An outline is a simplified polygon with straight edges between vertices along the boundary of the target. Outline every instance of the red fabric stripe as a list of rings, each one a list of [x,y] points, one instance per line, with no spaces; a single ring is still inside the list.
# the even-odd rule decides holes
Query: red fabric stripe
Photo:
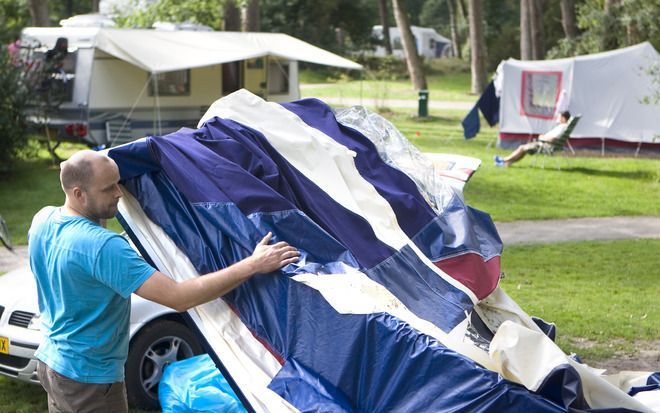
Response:
[[[494,257],[486,261],[479,255],[475,253],[468,253],[443,260],[433,263],[440,269],[470,289],[480,300],[488,296],[497,286],[500,274],[500,256]]]
[[[574,147],[601,147],[604,139],[597,137],[582,137],[580,138],[569,138],[570,144]],[[509,141],[528,141],[538,137],[538,134],[514,133],[508,133],[500,132],[500,140]],[[609,138],[605,138],[605,147],[612,146],[616,147],[636,149],[640,142],[635,142],[623,141]],[[644,149],[651,149],[660,151],[660,143],[642,142],[641,147]]]

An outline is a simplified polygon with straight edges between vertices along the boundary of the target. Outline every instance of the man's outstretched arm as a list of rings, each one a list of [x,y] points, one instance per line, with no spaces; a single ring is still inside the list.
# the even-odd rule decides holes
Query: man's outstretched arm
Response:
[[[257,245],[252,255],[228,267],[215,272],[181,282],[177,282],[156,270],[134,293],[144,298],[169,307],[181,312],[219,297],[229,292],[254,275],[260,273],[269,273],[298,260],[300,254],[297,249],[284,242],[268,245],[272,235],[270,231]]]

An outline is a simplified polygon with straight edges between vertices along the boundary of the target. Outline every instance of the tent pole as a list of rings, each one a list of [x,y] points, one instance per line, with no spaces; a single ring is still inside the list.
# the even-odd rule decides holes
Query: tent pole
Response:
[[[605,154],[605,139],[603,136],[601,139],[602,144],[601,145],[601,156],[604,156]]]
[[[360,105],[363,105],[363,74],[361,70],[360,73]]]

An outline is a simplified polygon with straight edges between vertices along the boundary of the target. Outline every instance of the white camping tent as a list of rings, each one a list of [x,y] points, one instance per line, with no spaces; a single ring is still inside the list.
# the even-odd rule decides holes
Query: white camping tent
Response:
[[[500,146],[507,147],[534,134],[546,132],[555,124],[554,116],[559,111],[567,109],[573,114],[581,114],[582,118],[571,135],[571,143],[578,145],[603,145],[641,147],[660,147],[660,105],[643,103],[644,98],[650,96],[658,86],[648,72],[649,68],[660,63],[659,55],[650,43],[646,42],[633,46],[608,52],[563,59],[540,61],[522,61],[511,59],[504,61],[499,65],[494,83],[496,93],[500,98]]]

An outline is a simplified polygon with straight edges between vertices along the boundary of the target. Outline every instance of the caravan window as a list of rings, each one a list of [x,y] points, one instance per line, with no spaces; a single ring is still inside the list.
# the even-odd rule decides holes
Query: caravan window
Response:
[[[268,79],[268,94],[289,94],[289,63],[284,63],[276,60],[272,60],[269,62]]]
[[[175,71],[162,73],[155,75],[155,83],[157,83],[158,96],[190,96],[190,69],[185,70]],[[149,85],[149,96],[155,96],[154,81],[152,80]]]

